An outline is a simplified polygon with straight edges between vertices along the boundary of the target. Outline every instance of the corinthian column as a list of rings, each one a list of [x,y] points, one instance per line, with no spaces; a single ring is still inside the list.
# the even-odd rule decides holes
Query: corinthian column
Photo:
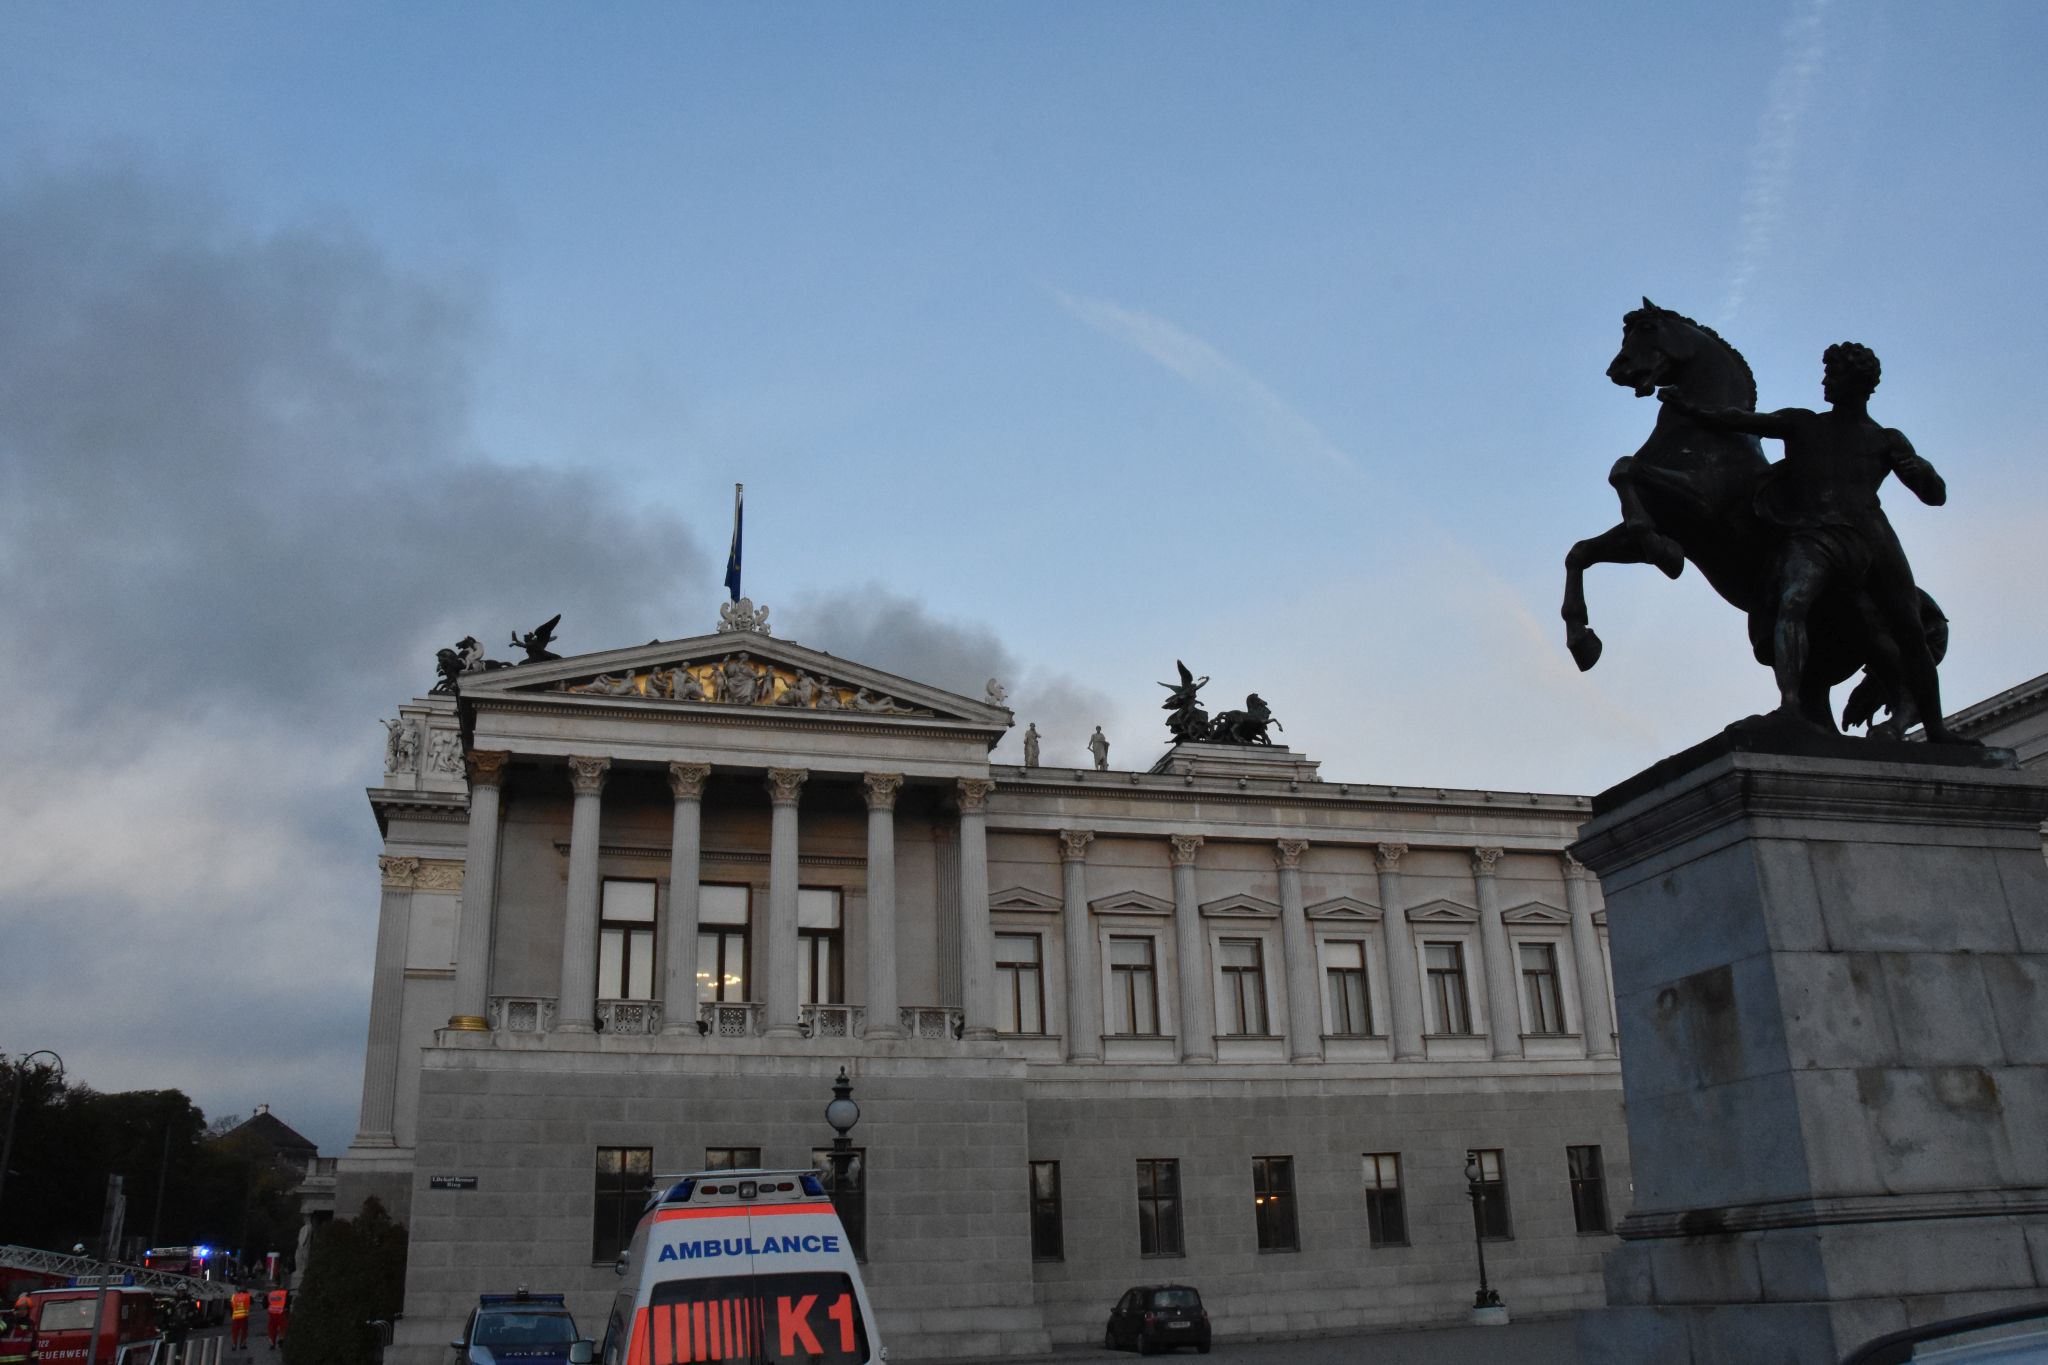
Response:
[[[1382,911],[1381,924],[1392,1009],[1392,1046],[1396,1060],[1420,1059],[1424,1056],[1422,996],[1418,960],[1406,913],[1399,863],[1407,851],[1406,844],[1390,843],[1377,846],[1375,857]]]
[[[1066,1055],[1069,1060],[1100,1061],[1103,1001],[1093,928],[1089,918],[1086,890],[1086,848],[1095,836],[1090,831],[1060,830],[1063,892],[1062,925],[1067,1002],[1065,1016]]]
[[[698,1004],[697,975],[700,891],[702,793],[712,769],[708,763],[669,762],[668,773],[673,799],[670,887],[663,994],[663,1034],[693,1038],[697,1036]]]
[[[586,1034],[595,1030],[599,920],[601,795],[610,763],[608,758],[571,756],[567,760],[574,800],[571,827],[566,908],[561,959],[560,993],[556,1032]]]
[[[1282,839],[1277,841],[1274,854],[1278,874],[1288,1007],[1291,1058],[1296,1061],[1322,1061],[1323,1055],[1320,1006],[1313,935],[1306,917],[1301,885],[1300,860],[1308,845],[1308,840]]]
[[[1571,919],[1571,937],[1581,1005],[1580,1021],[1588,1056],[1598,1058],[1616,1057],[1612,1009],[1608,992],[1606,974],[1591,902],[1589,869],[1568,854],[1564,856],[1566,902]]]
[[[1495,865],[1504,850],[1497,848],[1478,848],[1473,851],[1473,867],[1480,918],[1480,930],[1493,1056],[1499,1058],[1521,1057],[1520,1019],[1515,992],[1515,966],[1500,910]]]
[[[993,1039],[996,1035],[993,1012],[993,945],[990,919],[986,835],[986,801],[995,784],[989,779],[967,778],[958,781],[960,809],[960,845],[959,864],[962,1003],[965,1018],[964,1037],[975,1039]]]
[[[472,750],[468,755],[469,802],[464,884],[458,919],[454,1012],[447,1025],[452,1030],[487,1031],[490,1027],[487,1016],[491,949],[493,938],[502,776],[510,756],[509,752]]]
[[[1179,986],[1179,1045],[1181,1060],[1206,1062],[1215,1060],[1214,998],[1196,887],[1195,857],[1204,840],[1200,835],[1171,835],[1176,939],[1176,967]]]
[[[358,1131],[352,1146],[391,1146],[394,1141],[393,1121],[400,1035],[405,950],[411,896],[422,860],[416,857],[379,856],[382,889],[375,952],[362,1099]]]
[[[769,769],[765,778],[771,801],[771,834],[768,920],[765,934],[758,939],[766,958],[767,1006],[767,1037],[801,1037],[798,991],[799,902],[798,811],[800,791],[809,774],[804,769]]]
[[[868,773],[862,777],[868,809],[867,849],[866,1006],[863,1034],[867,1038],[893,1039],[905,1036],[900,1023],[896,949],[895,803],[904,779],[900,774]]]

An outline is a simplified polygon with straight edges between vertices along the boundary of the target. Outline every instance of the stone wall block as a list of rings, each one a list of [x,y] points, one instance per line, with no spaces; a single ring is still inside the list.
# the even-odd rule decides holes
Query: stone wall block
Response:
[[[1785,1064],[1794,1069],[1882,1066],[1898,1056],[1898,1039],[1879,955],[1854,953],[1790,953],[1778,955],[1774,964],[1786,1049]]]
[[[1932,1066],[1993,1065],[2006,1060],[1978,955],[1962,953],[1881,954],[1878,958],[1896,1029],[1899,1059],[1907,1064]]]
[[[1645,986],[1669,982],[1703,969],[1769,950],[1754,866],[1748,850],[1735,846],[1720,848],[1645,886],[1624,913],[1618,913],[1610,897],[1610,949],[1615,979]]]
[[[1628,1092],[1632,1097],[1658,1097],[1783,1071],[1786,1067],[1786,1047],[1770,956],[1757,955],[1630,993],[1618,1006],[1629,1027],[1629,1047],[1621,1058]]]
[[[1991,956],[1980,959],[1980,968],[2004,1059],[2015,1065],[2048,1065],[2048,956],[2026,955],[2022,956]]]
[[[1836,1300],[2031,1288],[2035,1281],[2022,1228],[2015,1219],[1980,1218],[1967,1220],[1928,1220],[1908,1225],[1840,1225],[1816,1230],[1828,1272],[1829,1297]]]
[[[1667,1362],[1688,1360],[1688,1323],[1684,1313],[1647,1306],[1617,1306],[1608,1311],[1582,1319],[1578,1341],[1580,1365],[1642,1365],[1646,1362]]]
[[[1994,859],[2011,917],[2016,939],[2022,952],[2038,954],[2048,953],[2048,859],[2027,849],[1999,849]]]
[[[1827,1268],[1820,1244],[1810,1231],[1802,1229],[1750,1236],[1755,1243],[1764,1298],[1771,1302],[1808,1302],[1826,1299],[1828,1292]]]
[[[1816,840],[1808,844],[1829,941],[1837,951],[1952,952],[2012,952],[2019,945],[1996,860],[1988,857],[1940,857],[1921,845]]]

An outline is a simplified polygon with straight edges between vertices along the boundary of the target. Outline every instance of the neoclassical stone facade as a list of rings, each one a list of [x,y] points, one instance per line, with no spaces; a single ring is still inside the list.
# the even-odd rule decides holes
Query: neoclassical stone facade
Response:
[[[855,1081],[869,1283],[894,1357],[1013,1354],[1094,1339],[1121,1289],[1161,1279],[1200,1284],[1223,1334],[1453,1320],[1472,1302],[1474,1225],[1463,1170],[1468,1149],[1488,1152],[1487,1266],[1512,1307],[1528,1312],[1598,1304],[1606,1228],[1627,1209],[1628,1169],[1599,885],[1564,854],[1587,810],[1580,797],[1340,783],[1289,750],[1179,745],[1145,771],[993,766],[987,757],[1014,719],[998,701],[958,696],[755,632],[718,634],[465,676],[460,694],[402,705],[372,804],[386,845],[360,1131],[341,1168],[340,1208],[378,1192],[413,1228],[402,1354],[428,1365],[482,1289],[562,1289],[592,1332],[615,1285],[606,1238],[650,1176],[724,1159],[804,1166],[832,1139],[821,1112],[841,1065]]]

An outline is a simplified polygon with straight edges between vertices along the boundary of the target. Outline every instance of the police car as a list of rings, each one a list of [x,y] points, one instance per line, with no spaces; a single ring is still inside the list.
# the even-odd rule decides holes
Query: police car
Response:
[[[513,1294],[489,1293],[481,1295],[466,1324],[462,1336],[451,1342],[459,1365],[567,1365],[579,1335],[562,1294],[532,1294],[523,1287]]]
[[[886,1360],[857,1262],[840,1221],[817,1176],[811,1171],[749,1171],[660,1177],[664,1189],[650,1202],[617,1269],[626,1282],[615,1297],[602,1346],[601,1365],[691,1365],[708,1360],[753,1365],[865,1365]]]

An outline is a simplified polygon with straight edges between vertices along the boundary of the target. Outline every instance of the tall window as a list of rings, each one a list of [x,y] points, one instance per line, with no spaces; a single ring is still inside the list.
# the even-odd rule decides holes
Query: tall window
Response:
[[[1115,1032],[1132,1035],[1156,1035],[1160,1032],[1156,982],[1154,940],[1148,937],[1111,937],[1109,954],[1112,979],[1112,1024]]]
[[[592,1243],[592,1263],[614,1262],[627,1246],[640,1215],[653,1191],[652,1149],[643,1147],[598,1147],[596,1153]]]
[[[843,1002],[841,896],[839,891],[832,889],[800,888],[798,894],[799,948],[799,1002],[803,1004],[834,1004]]]
[[[1398,1153],[1371,1153],[1363,1157],[1369,1241],[1374,1246],[1407,1245],[1404,1200],[1401,1183],[1400,1158]]]
[[[995,940],[997,1031],[1012,1034],[1041,1034],[1045,1031],[1041,969],[1041,938],[1035,934],[997,934]]]
[[[1267,1033],[1262,945],[1257,939],[1222,939],[1219,945],[1219,959],[1224,985],[1223,1033],[1237,1035],[1263,1035]]]
[[[757,1147],[706,1148],[704,1169],[708,1171],[754,1169],[761,1169],[761,1149]]]
[[[1137,1163],[1137,1182],[1140,1250],[1142,1256],[1178,1256],[1184,1254],[1177,1159],[1139,1159]]]
[[[653,881],[604,879],[601,890],[598,999],[648,1000],[654,998],[654,953],[656,906],[656,885]]]
[[[1487,1240],[1510,1240],[1512,1234],[1502,1152],[1498,1149],[1483,1149],[1476,1152],[1479,1169],[1480,1194],[1477,1214],[1480,1226],[1480,1235]]]
[[[1559,1034],[1565,1032],[1556,950],[1552,943],[1525,943],[1518,947],[1530,1033],[1535,1034]]]
[[[844,1190],[836,1184],[832,1148],[815,1148],[812,1152],[813,1164],[846,1230],[848,1241],[858,1261],[867,1261],[865,1206],[865,1148],[853,1148],[845,1162],[847,1175]]]
[[[1428,942],[1423,946],[1428,983],[1428,997],[1432,1008],[1434,1033],[1464,1035],[1473,1032],[1467,998],[1462,945],[1455,942]]]
[[[1253,1161],[1253,1177],[1258,1248],[1262,1251],[1293,1251],[1299,1249],[1294,1187],[1291,1157],[1255,1157]]]
[[[1323,950],[1326,972],[1326,989],[1329,1032],[1333,1035],[1369,1035],[1373,1033],[1373,1020],[1367,983],[1365,945],[1360,940],[1343,940],[1324,943]]]
[[[1609,1225],[1601,1147],[1597,1145],[1567,1146],[1568,1171],[1577,1232],[1583,1233],[1607,1232]]]
[[[705,884],[700,886],[699,927],[698,997],[702,1001],[747,1001],[750,977],[748,939],[751,889],[743,885]]]
[[[1063,1223],[1061,1201],[1060,1168],[1057,1161],[1030,1162],[1031,1235],[1033,1260],[1063,1261]]]

